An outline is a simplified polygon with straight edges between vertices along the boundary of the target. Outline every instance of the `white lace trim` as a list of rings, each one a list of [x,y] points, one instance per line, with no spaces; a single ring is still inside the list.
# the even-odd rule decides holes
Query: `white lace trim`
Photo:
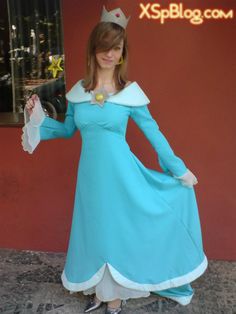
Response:
[[[28,153],[32,154],[35,148],[36,148],[40,141],[40,126],[43,122],[45,118],[46,117],[42,107],[41,104],[40,100],[36,102],[31,115],[30,116],[25,106],[24,111],[24,121],[25,125],[22,129],[23,133],[21,137],[23,150],[28,152]]]
[[[133,289],[127,288],[117,283],[113,278],[111,274],[107,265],[106,266],[105,271],[103,276],[100,282],[96,285],[88,289],[84,290],[83,289],[83,294],[86,295],[94,294],[95,293],[98,298],[104,302],[113,301],[111,300],[119,299],[126,300],[130,298],[135,298],[146,297],[150,296],[150,292],[137,290]]]
[[[107,265],[114,280],[124,287],[137,290],[144,291],[148,291],[163,290],[174,287],[177,287],[191,282],[203,274],[207,267],[208,263],[206,256],[204,255],[203,262],[196,268],[192,271],[182,276],[178,277],[168,280],[162,282],[158,284],[142,284],[132,281],[125,277],[121,274],[112,266],[108,263],[106,263],[88,280],[84,282],[78,283],[73,283],[68,281],[64,269],[61,277],[63,285],[67,290],[74,291],[80,291],[88,289],[98,284],[103,277],[106,265]]]

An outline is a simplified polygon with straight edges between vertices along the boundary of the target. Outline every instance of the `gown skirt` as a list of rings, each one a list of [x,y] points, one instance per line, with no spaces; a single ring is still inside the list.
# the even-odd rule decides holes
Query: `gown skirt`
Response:
[[[174,154],[167,141],[146,106],[133,107],[106,101],[103,107],[88,102],[76,103],[69,102],[64,124],[44,115],[39,124],[30,127],[30,121],[25,125],[22,139],[25,146],[29,143],[35,148],[40,141],[61,137],[70,138],[79,129],[82,140],[81,155],[79,160],[71,230],[65,266],[61,277],[64,287],[72,292],[82,291],[85,295],[95,293],[100,300],[105,301],[143,297],[148,297],[151,292],[174,300],[183,305],[189,304],[194,293],[190,283],[201,275],[207,267],[207,259],[203,250],[200,221],[194,187],[183,186],[180,181],[169,172],[170,168],[178,176],[187,169],[182,160]],[[156,151],[164,171],[162,172],[146,167],[131,150],[125,138],[128,118],[133,119],[143,132]]]

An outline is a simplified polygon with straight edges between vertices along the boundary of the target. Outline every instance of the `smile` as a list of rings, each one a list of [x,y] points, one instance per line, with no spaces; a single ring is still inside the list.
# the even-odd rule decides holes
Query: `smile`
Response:
[[[112,62],[114,60],[110,60],[102,59],[103,61],[108,62]]]

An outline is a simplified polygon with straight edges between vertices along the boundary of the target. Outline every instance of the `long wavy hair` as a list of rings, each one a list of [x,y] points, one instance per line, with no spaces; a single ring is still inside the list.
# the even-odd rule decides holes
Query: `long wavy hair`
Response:
[[[115,23],[109,22],[100,22],[95,26],[90,35],[88,41],[87,45],[86,66],[86,73],[82,84],[86,92],[94,90],[97,84],[97,70],[98,64],[96,60],[96,52],[102,52],[107,51],[113,48],[119,44],[123,38],[124,41],[123,51],[122,53],[123,59],[123,63],[116,65],[114,72],[114,79],[115,85],[117,92],[118,92],[124,88],[127,82],[127,70],[128,52],[128,48],[127,35],[125,29]]]

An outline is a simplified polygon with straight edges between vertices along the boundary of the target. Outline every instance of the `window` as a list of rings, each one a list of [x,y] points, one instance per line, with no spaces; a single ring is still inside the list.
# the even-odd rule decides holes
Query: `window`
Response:
[[[23,111],[27,98],[33,93],[37,93],[48,115],[56,119],[66,111],[64,68],[64,57],[61,6],[60,0],[1,0],[0,3],[0,125],[8,125],[23,122]],[[13,121],[7,121],[7,118],[13,117]]]

